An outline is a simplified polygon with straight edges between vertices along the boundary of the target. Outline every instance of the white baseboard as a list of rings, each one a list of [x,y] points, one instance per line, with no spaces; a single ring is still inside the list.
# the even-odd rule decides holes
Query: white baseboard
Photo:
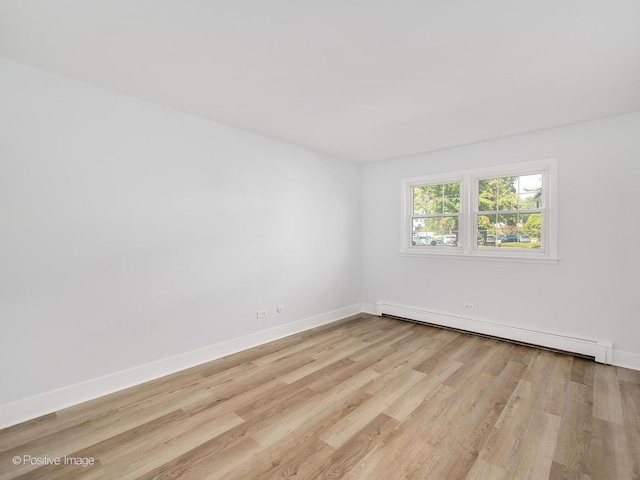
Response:
[[[62,409],[171,374],[189,368],[250,348],[357,314],[361,313],[361,305],[357,304],[287,324],[175,356],[167,358],[119,372],[0,406],[0,429],[42,416]]]
[[[482,320],[448,314],[433,312],[415,308],[390,304],[383,302],[378,302],[376,306],[376,313],[380,315],[385,314],[417,321],[506,339],[565,351],[594,357],[598,363],[611,364],[613,359],[611,342],[603,339],[580,338],[553,332],[535,330],[495,323]]]
[[[361,313],[365,313],[373,315],[378,315],[377,310],[377,305],[375,304],[362,303],[361,306]]]
[[[611,364],[617,366],[640,371],[640,354],[636,354],[628,352],[613,349],[613,358]]]

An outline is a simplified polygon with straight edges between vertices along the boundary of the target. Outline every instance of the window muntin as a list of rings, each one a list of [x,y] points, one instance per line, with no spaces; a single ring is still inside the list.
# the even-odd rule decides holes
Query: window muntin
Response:
[[[460,203],[460,182],[451,182],[424,184],[411,186],[411,247],[455,247],[458,243]]]
[[[440,174],[402,180],[403,189],[402,254],[407,254],[481,258],[552,263],[557,262],[557,159],[550,159],[531,162]]]

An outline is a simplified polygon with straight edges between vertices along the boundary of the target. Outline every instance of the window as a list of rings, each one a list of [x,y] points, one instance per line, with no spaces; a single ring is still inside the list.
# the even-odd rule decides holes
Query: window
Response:
[[[525,261],[556,262],[556,222],[557,202],[556,181],[557,160],[546,160],[408,179],[402,181],[403,206],[402,237],[401,254],[448,256]]]
[[[460,207],[460,182],[453,182],[449,183],[443,183],[411,186],[412,201],[412,245],[420,247],[425,246],[452,246],[457,245],[457,241]]]

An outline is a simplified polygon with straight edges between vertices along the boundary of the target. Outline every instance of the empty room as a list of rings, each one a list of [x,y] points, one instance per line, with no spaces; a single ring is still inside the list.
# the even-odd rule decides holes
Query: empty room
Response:
[[[640,479],[640,319],[638,306],[640,223],[636,215],[640,186],[640,4],[637,0],[485,1],[397,0],[297,2],[289,0],[82,1],[0,0],[0,479],[359,479],[363,480]]]

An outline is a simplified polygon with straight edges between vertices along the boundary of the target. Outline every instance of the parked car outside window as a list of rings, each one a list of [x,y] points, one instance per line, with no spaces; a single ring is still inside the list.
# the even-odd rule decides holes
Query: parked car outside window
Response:
[[[412,245],[417,246],[422,246],[429,245],[433,246],[438,244],[438,242],[432,237],[426,235],[422,235],[416,234],[413,237]]]
[[[445,235],[443,239],[444,244],[456,244],[457,242],[457,236],[455,235]]]

